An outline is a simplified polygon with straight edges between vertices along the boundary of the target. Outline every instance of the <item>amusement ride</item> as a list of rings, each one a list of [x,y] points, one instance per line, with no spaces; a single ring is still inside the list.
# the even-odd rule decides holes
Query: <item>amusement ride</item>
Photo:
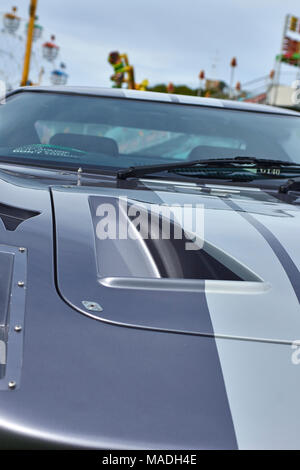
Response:
[[[39,23],[39,19],[36,15],[28,21],[18,15],[17,7],[13,7],[11,12],[2,12],[2,27],[0,30],[0,80],[4,81],[7,92],[21,85],[40,85],[44,81],[56,85],[65,85],[68,80],[68,76],[65,63],[61,59],[60,47],[55,43],[55,36],[45,33],[45,28]],[[31,31],[31,39],[28,45],[30,36]],[[34,14],[36,9],[35,4]]]

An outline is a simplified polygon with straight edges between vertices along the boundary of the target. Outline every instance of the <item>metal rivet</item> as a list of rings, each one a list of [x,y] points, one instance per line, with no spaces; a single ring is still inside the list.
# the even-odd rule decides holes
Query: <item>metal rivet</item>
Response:
[[[89,301],[82,301],[82,303],[87,310],[92,311],[99,311],[99,312],[103,311],[103,309],[97,302]]]
[[[14,331],[17,332],[21,332],[22,330],[22,326],[21,325],[17,325],[14,327]]]
[[[23,247],[20,247],[19,250],[19,252],[23,253],[27,250]]]
[[[25,283],[23,281],[19,281],[18,284],[19,287],[24,287]]]
[[[13,390],[14,389],[16,388],[16,382],[14,381],[10,381],[8,384],[9,389]]]

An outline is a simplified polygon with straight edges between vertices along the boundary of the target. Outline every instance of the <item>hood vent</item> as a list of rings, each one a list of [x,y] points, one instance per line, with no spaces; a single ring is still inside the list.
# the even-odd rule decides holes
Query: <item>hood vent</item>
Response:
[[[13,231],[23,222],[28,219],[36,216],[40,214],[39,212],[33,211],[12,206],[0,203],[0,218],[5,226],[6,230]]]
[[[162,217],[155,217],[147,224],[148,230],[142,236],[138,235],[134,238],[122,237],[100,239],[95,236],[96,255],[99,279],[110,278],[127,278],[197,280],[220,281],[241,281],[256,282],[261,280],[258,276],[231,256],[210,243],[201,241],[196,235],[193,249],[187,249],[187,244],[190,245],[191,239],[187,238],[181,226],[175,220],[169,220],[170,228],[170,237],[164,237],[162,231]],[[123,232],[123,227],[130,225],[131,220],[126,213],[118,213],[117,231]],[[94,231],[96,235],[98,218],[93,216]],[[96,213],[96,207],[92,207],[94,202],[90,200],[92,214]],[[140,212],[144,212],[146,218],[151,215],[141,207]],[[110,204],[114,203],[117,211],[117,204],[110,198]],[[156,237],[151,236],[151,233],[157,233]]]
[[[159,273],[161,278],[192,279],[238,281],[244,280],[231,269],[223,264],[217,257],[215,257],[206,250],[207,245],[196,251],[188,251],[185,246],[186,240],[182,239],[158,240],[149,240],[146,241],[146,245]]]
[[[243,323],[243,313],[251,299],[267,296],[271,287],[245,264],[230,253],[230,245],[224,240],[224,250],[209,241],[203,242],[203,226],[200,221],[193,231],[194,206],[182,223],[176,208],[173,217],[160,210],[153,193],[137,194],[141,198],[152,197],[152,202],[143,204],[128,197],[120,205],[120,199],[110,194],[100,195],[78,188],[52,188],[56,225],[56,252],[57,286],[62,297],[72,308],[92,318],[120,325],[190,333],[213,334],[207,303],[209,299],[219,305],[224,327],[218,328],[218,335],[226,328],[226,314],[230,317],[232,310],[238,309],[241,313],[236,322]],[[163,227],[165,238],[161,236],[159,214],[165,217],[164,221],[176,224],[176,232],[170,224],[170,237],[166,222]],[[180,238],[180,230],[185,229],[189,239],[189,246],[185,237]],[[238,293],[241,309],[236,307]],[[202,208],[196,207],[197,213],[201,215]],[[149,213],[150,208],[150,223],[145,222]],[[129,227],[133,237],[127,237]],[[144,236],[150,229],[151,237]],[[158,209],[152,218],[154,206]],[[146,211],[139,217],[140,209]],[[221,226],[216,225],[216,230],[222,230]],[[131,202],[135,206],[129,211]],[[223,304],[226,308],[223,316]]]

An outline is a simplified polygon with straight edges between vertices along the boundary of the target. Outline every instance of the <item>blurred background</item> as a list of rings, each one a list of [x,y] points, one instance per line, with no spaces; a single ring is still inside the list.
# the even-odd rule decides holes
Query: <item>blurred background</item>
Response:
[[[82,2],[71,0],[38,0],[28,76],[25,82],[29,84],[60,84],[109,87],[114,86],[191,94],[209,97],[219,97],[281,105],[288,107],[297,106],[292,98],[294,83],[300,76],[300,21],[300,4],[295,0],[226,0],[184,0],[153,0],[146,2],[135,0],[86,0]],[[8,89],[18,87],[22,81],[31,0],[1,0],[0,9],[2,20],[0,39],[0,79],[5,81]],[[118,52],[120,56],[110,56],[111,52]]]

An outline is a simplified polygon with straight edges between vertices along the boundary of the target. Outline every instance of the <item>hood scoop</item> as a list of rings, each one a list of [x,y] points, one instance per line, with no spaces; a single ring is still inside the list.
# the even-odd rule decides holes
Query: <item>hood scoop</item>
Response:
[[[20,208],[0,203],[0,217],[7,231],[14,231],[21,223],[28,219],[36,216],[41,213],[34,211]]]
[[[132,230],[133,238],[129,236],[123,238],[120,234],[130,231],[133,219],[128,215],[132,206],[128,205],[128,212],[120,209],[119,201],[115,198],[103,198],[103,204],[114,208],[114,214],[116,214],[116,237],[99,238],[98,229],[105,220],[98,216],[99,198],[90,197],[89,201],[95,236],[95,247],[99,281],[105,283],[106,278],[130,278],[136,280],[132,285],[139,285],[139,278],[162,280],[174,279],[181,280],[236,281],[261,282],[262,279],[227,253],[206,241],[201,240],[196,232],[191,239],[176,219],[167,219],[160,215],[153,217],[148,209],[144,206],[138,207],[140,220],[146,221],[144,231],[140,228],[139,232]],[[148,286],[160,284],[148,282]],[[135,207],[138,201],[134,201]],[[168,225],[168,233],[165,232]],[[182,283],[182,288],[186,284]]]
[[[107,195],[92,195],[87,191],[70,190],[63,188],[52,188],[55,213],[57,286],[61,296],[71,307],[92,318],[119,325],[190,333],[195,334],[213,334],[211,321],[206,300],[207,293],[220,298],[239,295],[241,302],[247,304],[249,297],[263,296],[271,288],[258,275],[226,251],[207,241],[202,242],[200,249],[190,251],[185,249],[186,238],[149,239],[138,236],[134,238],[111,237],[103,238],[99,237],[99,230],[108,209],[118,205],[118,197]],[[125,212],[122,217],[131,224],[130,215]],[[196,244],[202,240],[196,235]],[[152,229],[158,229],[153,222]]]

